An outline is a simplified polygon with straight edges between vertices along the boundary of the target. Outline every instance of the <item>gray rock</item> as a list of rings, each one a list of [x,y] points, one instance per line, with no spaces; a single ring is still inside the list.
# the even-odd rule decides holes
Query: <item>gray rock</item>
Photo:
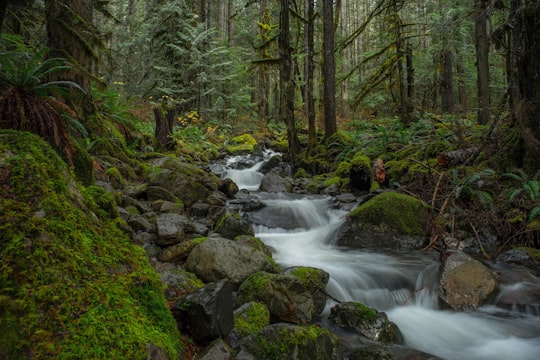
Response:
[[[232,285],[225,279],[215,283],[210,283],[193,293],[189,294],[186,298],[175,303],[172,308],[172,312],[176,320],[180,330],[188,332],[196,341],[205,342],[227,336],[231,330],[234,324],[232,301]]]
[[[243,245],[234,241],[220,237],[212,237],[199,244],[192,250],[187,259],[185,265],[186,269],[195,274],[204,281],[209,282],[227,279],[236,284],[239,284],[247,278],[252,273],[263,270],[268,271],[277,272],[275,266],[265,254],[249,246]]]
[[[355,302],[345,302],[336,305],[332,308],[329,316],[329,320],[346,329],[355,331],[372,340],[388,343],[403,343],[403,337],[399,329],[396,324],[390,321],[384,312],[379,312],[362,304]]]
[[[237,213],[233,213],[224,215],[218,222],[216,226],[215,231],[220,234],[224,237],[229,239],[233,239],[237,236],[242,235],[254,235],[255,233],[253,228],[250,222]]]
[[[326,305],[327,299],[326,287],[330,277],[329,273],[321,269],[310,267],[291,267],[283,270],[282,273],[286,275],[291,275],[298,278],[312,295],[313,301],[315,306],[314,311],[314,315],[320,314],[324,309]]]
[[[156,244],[161,246],[165,246],[178,243],[184,240],[185,236],[184,228],[184,224],[188,219],[184,216],[180,215],[171,213],[166,213],[158,216],[156,220],[156,229],[157,235]]]
[[[293,181],[289,178],[283,178],[275,169],[268,173],[263,177],[261,181],[260,190],[271,193],[276,193],[285,192],[289,193],[292,192],[293,185]]]
[[[178,199],[172,192],[163,187],[159,186],[148,186],[146,191],[147,195],[147,198],[149,201],[164,200],[168,201],[173,202],[177,201]]]
[[[135,232],[143,231],[144,232],[153,232],[154,229],[151,223],[147,219],[147,218],[142,215],[133,215],[135,216],[131,216],[128,220],[128,224],[132,227]]]
[[[443,266],[443,270],[440,281],[439,288],[439,296],[443,300],[455,310],[473,310],[483,304],[493,296],[498,288],[498,281],[492,271],[485,266],[479,261],[461,252],[457,252],[446,257]]]
[[[196,358],[199,360],[233,360],[233,352],[230,346],[225,343],[222,339],[218,339],[210,344],[201,355]]]

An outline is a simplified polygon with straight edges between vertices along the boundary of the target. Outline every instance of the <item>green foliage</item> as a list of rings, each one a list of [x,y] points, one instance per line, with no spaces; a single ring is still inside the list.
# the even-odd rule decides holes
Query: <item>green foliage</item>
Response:
[[[484,182],[495,174],[494,170],[487,168],[471,174],[462,178],[459,178],[459,172],[456,168],[451,171],[451,177],[456,185],[454,193],[457,200],[465,194],[477,199],[484,204],[489,204],[493,203],[493,197],[491,193],[481,188]]]
[[[242,337],[254,334],[261,330],[266,326],[270,324],[270,313],[268,309],[264,304],[257,302],[252,302],[248,304],[246,309],[238,314],[234,319],[234,328]]]
[[[0,57],[0,117],[0,128],[6,128],[33,132],[43,138],[61,154],[73,166],[73,160],[74,146],[68,133],[70,125],[84,132],[82,125],[75,120],[76,114],[64,103],[56,98],[60,97],[65,98],[70,96],[73,90],[84,92],[78,84],[70,81],[50,81],[49,76],[55,73],[72,69],[65,59],[57,58],[47,58],[48,48],[39,50],[27,47],[19,43],[15,43],[15,50],[0,50]],[[17,39],[13,37],[9,40]]]
[[[519,186],[509,190],[509,198],[510,202],[519,200],[524,198],[535,204],[529,211],[528,221],[531,222],[540,215],[540,180],[537,179],[540,175],[540,170],[531,180],[526,172],[521,169],[515,169],[511,172],[503,173],[502,177],[506,177],[516,181]]]

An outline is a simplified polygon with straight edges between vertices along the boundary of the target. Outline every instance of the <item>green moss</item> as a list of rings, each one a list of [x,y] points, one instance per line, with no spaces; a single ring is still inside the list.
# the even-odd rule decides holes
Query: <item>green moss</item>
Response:
[[[101,221],[91,214],[92,208],[74,180],[70,176],[66,166],[48,145],[33,134],[0,130],[0,209],[0,301],[10,306],[0,306],[0,357],[14,359],[33,357],[62,359],[73,358],[147,359],[146,346],[150,343],[163,348],[171,358],[179,358],[182,347],[175,322],[167,307],[163,293],[164,285],[149,263],[144,250],[132,244],[125,234],[111,222]]]
[[[341,178],[348,178],[352,166],[350,162],[344,161],[338,164],[336,171],[336,175],[340,177]]]
[[[351,161],[351,166],[355,168],[356,169],[365,169],[369,172],[371,168],[371,161],[369,157],[360,152],[359,152],[354,155],[354,156]]]
[[[255,302],[251,302],[246,309],[237,316],[235,316],[234,323],[234,327],[241,337],[249,335],[254,334],[261,330],[266,326],[270,324],[270,313],[267,307],[261,303]]]
[[[82,146],[75,142],[75,151],[73,155],[74,171],[75,176],[77,180],[81,182],[85,186],[89,186],[94,184],[95,182],[94,165],[92,157],[89,154]]]
[[[239,293],[245,294],[249,301],[257,298],[256,294],[260,293],[260,290],[266,288],[271,280],[272,274],[266,272],[260,271],[262,272],[257,272],[248,276],[240,286]]]
[[[113,195],[100,186],[91,186],[86,189],[87,193],[91,196],[96,204],[100,210],[99,212],[102,217],[106,219],[114,219],[120,216],[119,214],[116,202]]]
[[[302,168],[298,168],[294,174],[294,177],[295,179],[300,178],[305,178],[309,177],[309,176],[306,170]]]
[[[364,319],[370,322],[376,321],[377,317],[377,311],[374,309],[368,307],[361,303],[355,302],[354,304],[355,308],[359,310],[359,315]]]
[[[117,167],[110,167],[104,172],[112,186],[116,189],[120,189],[124,188],[125,185],[125,181],[121,173],[118,169]]]
[[[341,178],[337,176],[333,176],[335,177],[330,177],[325,180],[323,184],[326,187],[333,185],[335,185],[339,188],[341,185]]]
[[[278,336],[270,341],[260,336],[256,335],[256,339],[259,346],[258,351],[254,354],[257,358],[271,360],[280,360],[285,358],[292,357],[295,353],[295,358],[302,359],[322,359],[327,354],[319,353],[313,353],[313,343],[323,336],[328,337],[333,343],[337,343],[337,338],[326,329],[316,325],[309,325],[300,327],[279,329]]]
[[[302,282],[305,287],[309,289],[313,287],[313,284],[319,284],[319,271],[313,268],[299,266],[292,271],[291,274],[298,278]]]
[[[246,152],[252,152],[257,142],[252,135],[248,134],[242,134],[231,139],[231,145],[227,147],[227,152],[231,154],[241,153]]]
[[[402,234],[413,235],[424,235],[424,224],[429,214],[429,206],[423,202],[410,196],[393,192],[385,192],[374,197],[358,207],[351,212],[350,216],[364,222],[379,226],[387,226]]]

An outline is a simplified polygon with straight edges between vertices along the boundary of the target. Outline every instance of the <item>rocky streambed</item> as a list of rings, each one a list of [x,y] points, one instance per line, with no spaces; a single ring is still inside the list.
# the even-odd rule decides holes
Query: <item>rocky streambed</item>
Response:
[[[276,153],[266,157],[240,157],[212,166],[212,171],[204,171],[167,156],[149,160],[152,170],[145,183],[127,186],[120,194],[119,214],[126,222],[134,243],[142,246],[167,287],[166,297],[180,329],[202,348],[197,359],[301,359],[432,358],[507,359],[509,354],[519,354],[519,359],[536,359],[540,352],[540,282],[537,276],[538,266],[530,256],[517,250],[505,254],[496,262],[486,263],[462,251],[447,252],[441,258],[438,253],[421,251],[426,241],[421,228],[428,210],[419,200],[391,192],[372,193],[368,196],[338,193],[330,186],[310,195],[313,185],[307,178],[292,179]],[[98,184],[116,195],[118,190],[103,182]],[[407,222],[402,223],[391,209]],[[263,193],[254,192],[259,185]]]

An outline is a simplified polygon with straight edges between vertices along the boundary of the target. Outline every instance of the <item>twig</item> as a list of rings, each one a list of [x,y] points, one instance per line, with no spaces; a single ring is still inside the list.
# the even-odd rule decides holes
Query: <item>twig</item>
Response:
[[[408,303],[418,292],[422,291],[425,287],[423,285],[422,287],[413,291],[409,296],[409,297],[402,302],[401,305],[404,305]]]
[[[491,256],[486,253],[485,250],[482,245],[481,242],[478,232],[474,225],[470,222],[469,223],[473,230],[475,234],[475,236],[481,251],[484,257],[489,260],[490,258],[491,260]]]

